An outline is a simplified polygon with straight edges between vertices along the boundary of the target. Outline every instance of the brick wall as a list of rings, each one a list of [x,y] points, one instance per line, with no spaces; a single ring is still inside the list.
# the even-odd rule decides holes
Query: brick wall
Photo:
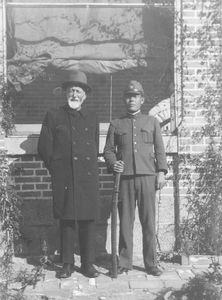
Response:
[[[209,47],[204,53],[205,57],[202,57],[203,52],[201,52],[202,46],[206,46],[210,44],[207,35],[211,33],[212,37],[216,37],[217,23],[207,29],[205,38],[198,40],[198,30],[203,27],[206,22],[210,25],[210,21],[202,14],[210,11],[208,10],[213,1],[189,0],[182,2],[182,8],[184,35],[185,38],[182,52],[183,58],[182,68],[183,76],[182,80],[183,86],[184,110],[184,118],[179,131],[179,153],[181,156],[192,155],[201,155],[205,149],[209,141],[208,137],[204,137],[198,141],[192,138],[193,133],[201,129],[206,123],[203,113],[203,109],[204,109],[199,101],[205,93],[205,88],[208,86],[214,87],[215,83],[212,78],[211,64],[213,60],[213,55],[217,55],[222,50],[218,47],[221,43],[215,38],[215,44]],[[181,218],[186,215],[186,210],[185,206],[187,189],[183,187],[183,180],[180,183],[180,210]],[[180,166],[181,171],[185,167],[182,163]],[[190,171],[192,174],[192,165]]]
[[[42,162],[37,155],[28,155],[20,156],[10,156],[14,171],[13,177],[17,193],[23,200],[22,214],[23,218],[21,230],[22,234],[22,242],[20,246],[21,254],[26,255],[34,254],[39,255],[42,251],[41,249],[44,239],[47,243],[49,252],[51,253],[58,249],[59,252],[59,230],[57,222],[53,217],[52,212],[52,203],[51,180],[49,173]],[[113,183],[113,176],[107,173],[104,162],[99,162],[100,195],[99,204],[99,215],[97,223],[97,254],[106,252],[106,233],[110,215],[111,198]],[[78,252],[78,243],[76,243],[77,250]]]
[[[215,45],[205,50],[205,58],[202,57],[201,46],[207,46],[210,41],[198,41],[198,30],[203,27],[208,18],[202,15],[203,12],[209,12],[209,7],[212,1],[190,0],[187,1],[183,1],[183,12],[184,34],[185,38],[184,41],[183,54],[184,58],[182,67],[183,75],[184,108],[184,118],[180,132],[180,147],[179,149],[180,153],[202,153],[208,142],[208,138],[204,138],[198,143],[191,139],[192,134],[206,124],[206,121],[203,114],[203,108],[199,102],[199,100],[205,92],[205,88],[208,86],[214,87],[215,83],[212,78],[211,64],[213,60],[213,55],[218,54],[219,56],[219,42],[215,37]],[[207,30],[211,31],[213,36],[215,36],[217,26],[216,24]]]
[[[59,230],[57,221],[53,219],[52,210],[52,206],[51,179],[49,174],[43,163],[36,154],[35,155],[10,156],[14,169],[13,177],[17,194],[22,197],[23,201],[22,213],[23,219],[21,228],[22,236],[22,242],[19,247],[22,255],[40,255],[44,239],[47,243],[49,253],[59,250]],[[110,221],[111,202],[113,186],[113,178],[112,174],[108,174],[105,164],[101,159],[99,162],[99,182],[100,188],[99,211],[99,216],[97,222],[97,234],[96,239],[97,251],[97,255],[111,251]],[[168,180],[167,184],[161,194],[157,193],[157,225],[158,237],[160,244],[162,250],[169,250],[172,246],[174,242],[174,208],[173,185],[172,181]],[[135,222],[134,249],[135,255],[142,255],[142,241],[140,224],[137,216]],[[78,254],[78,242],[76,242],[76,250]],[[169,156],[169,163],[173,160]],[[168,174],[172,175],[172,168]]]

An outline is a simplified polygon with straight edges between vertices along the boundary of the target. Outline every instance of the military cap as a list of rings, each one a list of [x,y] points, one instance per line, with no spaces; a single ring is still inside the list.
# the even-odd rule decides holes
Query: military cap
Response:
[[[139,95],[144,95],[144,91],[142,86],[141,83],[135,80],[131,80],[128,84],[124,92],[124,95],[133,94],[137,95],[141,94]]]

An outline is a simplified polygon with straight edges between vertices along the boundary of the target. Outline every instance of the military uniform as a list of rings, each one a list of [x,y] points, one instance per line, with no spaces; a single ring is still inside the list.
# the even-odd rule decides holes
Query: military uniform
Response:
[[[120,188],[119,210],[120,222],[119,255],[119,265],[127,269],[132,269],[133,243],[133,227],[135,216],[135,206],[137,200],[140,221],[142,226],[143,240],[143,254],[145,267],[148,268],[156,265],[155,228],[155,189],[156,173],[162,171],[165,173],[167,172],[167,166],[166,157],[159,123],[154,117],[139,113],[133,114],[129,114],[119,119],[113,120],[110,125],[107,136],[106,144],[104,150],[104,157],[109,171],[112,172],[114,164],[118,160],[124,161],[124,170],[121,175]]]

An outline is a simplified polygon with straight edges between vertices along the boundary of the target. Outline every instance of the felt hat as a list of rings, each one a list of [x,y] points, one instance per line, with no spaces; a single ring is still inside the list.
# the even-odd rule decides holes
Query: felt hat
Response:
[[[75,85],[82,88],[87,94],[90,93],[91,89],[89,85],[87,83],[87,78],[85,73],[81,71],[71,71],[67,72],[65,81],[62,83],[62,87],[64,91],[68,86]]]

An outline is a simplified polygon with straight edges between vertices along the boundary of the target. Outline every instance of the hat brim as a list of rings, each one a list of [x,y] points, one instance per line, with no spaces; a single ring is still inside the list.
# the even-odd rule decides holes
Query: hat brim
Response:
[[[124,96],[131,95],[142,95],[143,97],[144,94],[142,92],[138,91],[139,92],[131,91],[126,91],[124,94]]]
[[[91,87],[86,84],[82,83],[83,82],[73,81],[69,81],[67,82],[63,82],[62,85],[61,84],[63,90],[65,90],[69,87],[74,85],[80,87],[88,94],[91,92]]]

